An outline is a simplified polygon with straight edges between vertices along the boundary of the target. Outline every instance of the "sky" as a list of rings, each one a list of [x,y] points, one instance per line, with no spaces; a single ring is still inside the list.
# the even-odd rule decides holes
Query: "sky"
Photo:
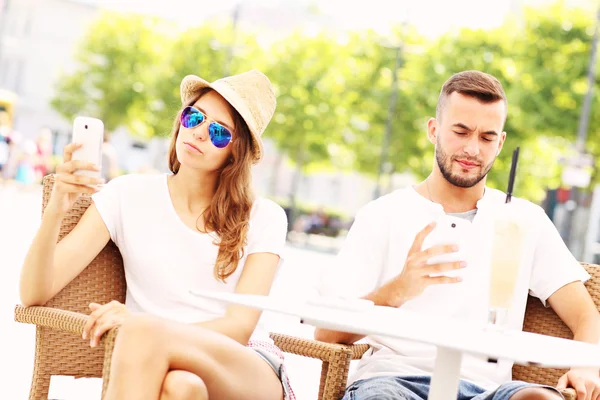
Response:
[[[178,21],[184,25],[197,24],[202,21],[217,16],[222,17],[231,14],[236,5],[240,5],[241,20],[244,21],[244,12],[251,15],[252,21],[274,19],[273,25],[277,26],[278,11],[284,9],[287,13],[287,18],[279,22],[279,27],[294,20],[297,15],[305,15],[307,9],[316,7],[322,15],[316,24],[318,28],[328,24],[347,29],[373,28],[385,36],[392,25],[396,25],[407,19],[423,35],[434,38],[453,28],[491,29],[500,26],[507,16],[516,17],[524,5],[542,5],[560,1],[575,7],[583,6],[592,11],[597,0],[365,0],[134,0],[73,0],[94,3],[106,8],[159,15]],[[265,11],[257,17],[256,9]]]
[[[491,1],[473,0],[422,0],[418,1],[402,0],[274,0],[220,0],[216,1],[180,0],[84,0],[98,3],[105,7],[120,10],[162,15],[187,23],[197,22],[214,15],[221,15],[232,10],[237,3],[241,3],[241,11],[243,19],[243,7],[251,5],[281,6],[285,3],[286,8],[305,8],[311,4],[315,5],[322,13],[327,15],[339,25],[348,28],[374,28],[384,33],[391,24],[402,22],[408,16],[410,23],[427,36],[436,36],[454,27],[492,28],[501,24],[511,8],[520,3],[543,0],[495,0]]]

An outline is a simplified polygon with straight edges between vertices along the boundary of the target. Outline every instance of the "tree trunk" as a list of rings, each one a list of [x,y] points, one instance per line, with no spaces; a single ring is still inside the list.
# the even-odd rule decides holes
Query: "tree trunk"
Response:
[[[298,154],[296,158],[296,166],[292,180],[291,190],[289,196],[289,204],[288,227],[288,231],[291,230],[295,223],[297,211],[296,206],[296,199],[301,180],[303,176],[304,156],[304,152],[299,148]]]

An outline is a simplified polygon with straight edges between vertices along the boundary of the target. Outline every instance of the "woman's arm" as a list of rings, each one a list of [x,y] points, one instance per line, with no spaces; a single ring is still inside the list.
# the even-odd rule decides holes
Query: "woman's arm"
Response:
[[[57,244],[57,240],[63,215],[49,207],[44,214],[41,225],[31,245],[25,258],[21,273],[20,284],[20,298],[23,306],[43,305],[61,290],[80,273],[90,263],[109,241],[110,237],[108,230],[94,204],[92,204],[86,211],[77,225],[70,233]]]
[[[82,144],[72,143],[64,148],[64,163],[57,166],[54,185],[42,219],[41,225],[26,255],[21,273],[20,284],[20,296],[22,304],[26,306],[43,305],[61,290],[86,267],[108,242],[110,235],[95,205],[90,206],[74,229],[57,245],[61,221],[82,193],[92,194],[98,192],[97,185],[104,183],[100,178],[76,175],[76,171],[100,171],[96,165],[79,160],[72,160],[73,152],[80,148]]]
[[[268,295],[275,277],[280,258],[278,255],[271,253],[253,253],[248,256],[236,288],[236,293],[245,294]],[[247,344],[259,320],[262,313],[260,310],[252,309],[238,305],[230,305],[224,317],[205,322],[194,324],[223,334],[231,338],[244,345]]]

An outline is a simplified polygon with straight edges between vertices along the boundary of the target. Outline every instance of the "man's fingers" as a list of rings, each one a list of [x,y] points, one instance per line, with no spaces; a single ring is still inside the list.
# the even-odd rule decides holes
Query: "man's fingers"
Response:
[[[428,277],[427,280],[428,284],[430,285],[445,284],[449,284],[462,282],[462,278],[458,277],[440,276],[436,276],[434,277]]]
[[[408,255],[410,256],[419,252],[420,252],[424,241],[427,236],[432,232],[436,225],[436,222],[432,222],[429,224],[417,234],[409,251]]]
[[[436,264],[422,268],[424,275],[440,274],[446,272],[465,268],[467,264],[463,261],[458,261],[456,262],[452,262],[446,263]]]
[[[415,266],[425,266],[430,258],[435,256],[453,253],[459,251],[459,247],[453,243],[448,245],[440,245],[431,247],[423,251],[421,251],[413,255],[413,262]]]
[[[577,399],[580,400],[586,400],[587,398],[587,391],[584,380],[578,377],[572,377],[570,381],[572,387],[576,390],[577,394]]]

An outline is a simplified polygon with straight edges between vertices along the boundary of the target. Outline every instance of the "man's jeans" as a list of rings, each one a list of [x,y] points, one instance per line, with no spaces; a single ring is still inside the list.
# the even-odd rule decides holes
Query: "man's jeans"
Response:
[[[388,376],[360,380],[355,382],[348,387],[342,400],[427,400],[430,384],[430,376],[404,376],[400,377]],[[503,384],[497,389],[492,391],[488,391],[470,382],[461,381],[459,387],[459,392],[456,400],[507,400],[518,391],[522,389],[534,387],[543,387],[556,393],[556,400],[565,398],[554,388],[547,386],[532,384],[520,381],[513,381]]]

